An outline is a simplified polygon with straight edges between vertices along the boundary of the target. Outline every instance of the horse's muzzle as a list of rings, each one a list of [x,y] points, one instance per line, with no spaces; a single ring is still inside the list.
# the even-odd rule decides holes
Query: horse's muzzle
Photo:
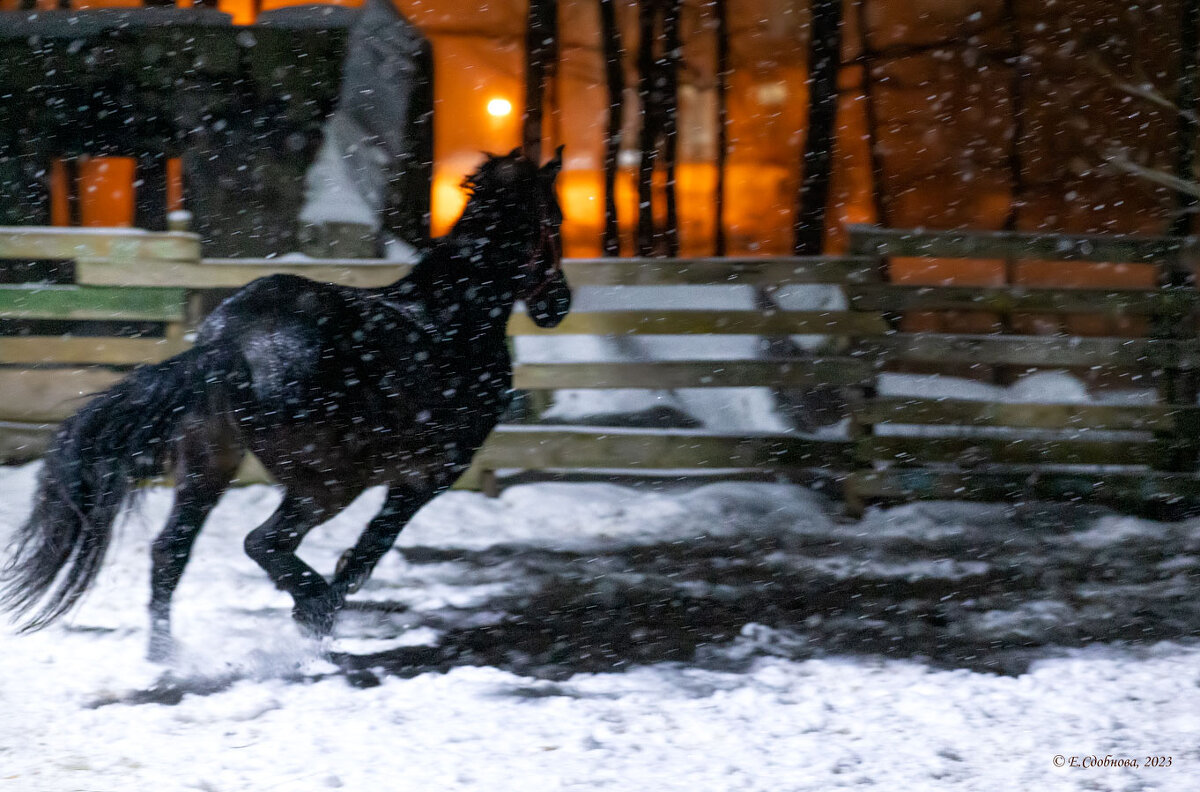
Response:
[[[547,273],[547,278],[534,296],[526,299],[526,309],[529,316],[538,327],[549,328],[557,326],[566,316],[570,309],[572,298],[571,290],[561,269],[556,269]]]

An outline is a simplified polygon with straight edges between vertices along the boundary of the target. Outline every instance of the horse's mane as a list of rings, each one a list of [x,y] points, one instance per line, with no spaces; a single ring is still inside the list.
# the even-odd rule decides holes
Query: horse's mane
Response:
[[[487,197],[508,190],[523,184],[530,185],[538,169],[516,149],[509,154],[502,156],[486,153],[486,159],[473,173],[465,177],[460,186],[471,196]]]

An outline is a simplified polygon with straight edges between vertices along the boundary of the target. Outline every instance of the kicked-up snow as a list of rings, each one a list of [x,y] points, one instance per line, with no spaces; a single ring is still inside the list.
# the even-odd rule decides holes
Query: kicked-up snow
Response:
[[[845,521],[819,494],[788,484],[716,484],[653,489],[584,484],[537,484],[510,488],[498,500],[453,491],[423,509],[340,620],[334,640],[319,644],[300,637],[290,621],[290,603],[241,551],[241,537],[279,501],[272,487],[230,491],[202,535],[174,602],[179,657],[169,669],[144,662],[149,541],[167,514],[170,492],[149,490],[139,513],[123,523],[98,585],[76,614],[38,634],[0,636],[0,790],[684,790],[1191,790],[1200,769],[1200,585],[1200,521],[1157,523],[1078,506],[921,504],[871,511],[863,521]],[[371,491],[336,520],[312,533],[300,552],[319,568],[329,570],[381,500]],[[0,468],[0,533],[6,538],[27,513],[37,467]]]

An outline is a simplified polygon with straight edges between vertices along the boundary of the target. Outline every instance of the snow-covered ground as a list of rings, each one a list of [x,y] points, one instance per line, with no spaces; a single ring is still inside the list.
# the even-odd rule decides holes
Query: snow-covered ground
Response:
[[[270,512],[279,495],[267,486],[229,493],[200,539],[175,602],[181,657],[170,670],[143,661],[149,539],[169,509],[169,492],[151,490],[140,516],[125,523],[96,589],[68,621],[35,635],[0,635],[0,788],[16,790],[622,790],[1191,790],[1200,774],[1200,522],[1154,523],[1075,506],[928,504],[873,511],[862,522],[844,522],[821,496],[796,486],[742,483],[659,489],[589,484],[539,484],[510,488],[498,499],[450,492],[420,513],[339,623],[337,638],[323,647],[299,638],[289,619],[290,603],[240,551],[243,532]],[[380,502],[376,491],[308,539],[301,554],[326,571]],[[0,534],[8,535],[25,515],[37,467],[0,468]],[[1054,767],[1057,755],[1084,759],[1170,757],[1171,767]]]

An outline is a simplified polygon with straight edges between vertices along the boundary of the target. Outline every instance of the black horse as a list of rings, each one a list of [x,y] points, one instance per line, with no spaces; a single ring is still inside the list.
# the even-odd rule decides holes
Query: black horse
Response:
[[[561,151],[541,169],[517,153],[489,158],[466,183],[471,198],[451,232],[435,242],[407,277],[382,289],[354,289],[280,274],[256,280],[225,300],[200,326],[194,348],[159,364],[142,367],[63,423],[45,459],[32,516],[16,536],[15,553],[5,570],[4,605],[19,616],[35,609],[24,629],[39,629],[70,609],[96,577],[118,516],[139,479],[172,470],[176,481],[174,510],[152,548],[150,657],[161,660],[171,655],[170,601],[199,531],[249,448],[283,486],[284,498],[272,517],[247,535],[244,549],[295,602],[293,617],[310,634],[328,634],[347,594],[356,591],[417,510],[456,481],[510,402],[511,364],[504,331],[515,301],[522,298],[532,319],[542,327],[558,325],[569,309],[571,294],[561,269],[559,230],[562,217],[553,186],[561,165]],[[386,485],[386,502],[328,581],[294,555],[305,534],[349,504],[365,487]]]

